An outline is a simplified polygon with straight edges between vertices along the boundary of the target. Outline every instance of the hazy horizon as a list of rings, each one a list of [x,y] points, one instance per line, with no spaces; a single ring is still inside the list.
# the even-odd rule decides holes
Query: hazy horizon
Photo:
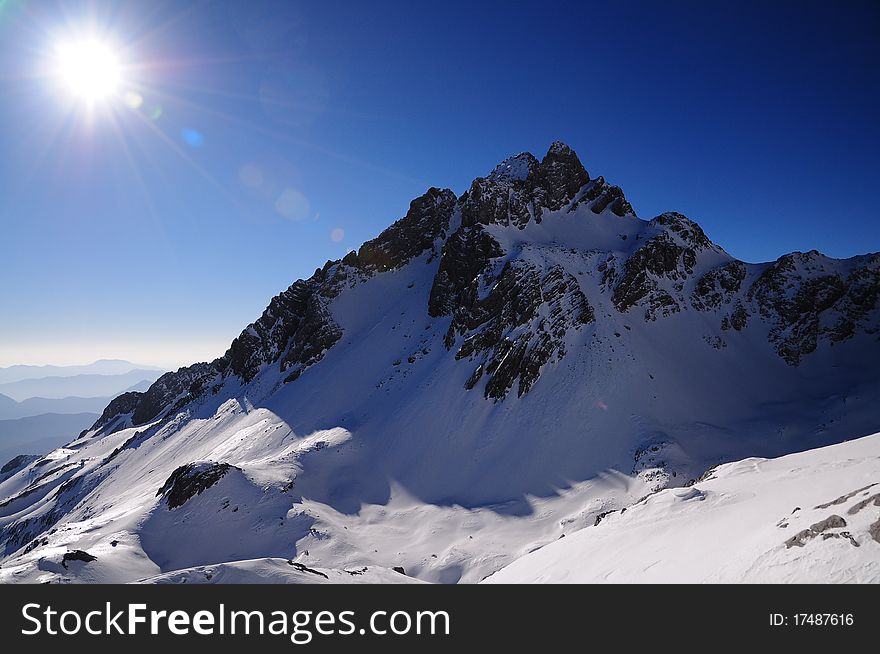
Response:
[[[136,365],[172,370],[199,362],[212,360],[224,354],[230,342],[221,345],[218,341],[216,349],[210,344],[176,344],[172,346],[147,342],[127,345],[123,344],[105,349],[101,344],[84,342],[77,344],[64,344],[54,343],[49,346],[38,344],[29,346],[16,343],[9,345],[4,343],[0,344],[0,369],[18,365],[43,366],[85,366],[101,360],[122,360]]]

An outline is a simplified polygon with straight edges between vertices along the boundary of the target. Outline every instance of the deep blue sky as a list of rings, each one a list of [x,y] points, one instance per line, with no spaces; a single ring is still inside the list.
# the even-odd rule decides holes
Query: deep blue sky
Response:
[[[561,139],[576,149],[589,171],[621,186],[642,218],[675,209],[700,222],[712,239],[745,261],[770,260],[789,250],[814,248],[839,257],[880,249],[876,196],[880,166],[878,11],[876,3],[566,2],[194,2],[73,2],[0,0],[0,218],[0,363],[80,363],[101,356],[120,356],[170,366],[219,355],[241,328],[260,314],[270,297],[330,258],[338,258],[404,214],[410,200],[434,184],[459,192],[508,155],[527,149],[540,156],[552,140]],[[54,42],[91,24],[117,42],[128,64],[127,85],[144,99],[136,110],[118,101],[90,115],[41,74]]]

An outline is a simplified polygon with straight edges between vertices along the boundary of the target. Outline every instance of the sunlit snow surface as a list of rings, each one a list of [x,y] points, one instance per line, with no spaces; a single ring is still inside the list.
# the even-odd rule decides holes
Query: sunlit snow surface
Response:
[[[487,583],[709,582],[800,583],[880,582],[880,433],[850,442],[771,460],[752,458],[719,466],[707,479],[691,487],[662,490],[623,512],[608,515],[599,525],[581,531],[522,558],[489,578]]]

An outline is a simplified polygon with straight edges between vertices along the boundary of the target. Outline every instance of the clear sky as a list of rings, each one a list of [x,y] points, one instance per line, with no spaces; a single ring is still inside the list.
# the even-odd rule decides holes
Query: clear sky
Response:
[[[215,357],[287,285],[375,235],[405,213],[410,200],[432,185],[461,191],[505,157],[527,149],[540,156],[555,138],[575,147],[590,173],[620,185],[642,218],[675,209],[698,221],[715,241],[745,261],[771,260],[788,251],[816,248],[839,258],[880,249],[876,198],[880,171],[880,11],[876,2],[428,2],[160,1],[101,2],[0,0],[0,363],[80,363],[106,356],[171,366]],[[112,45],[122,60],[121,81],[113,96],[91,106],[59,86],[56,46],[89,32]]]

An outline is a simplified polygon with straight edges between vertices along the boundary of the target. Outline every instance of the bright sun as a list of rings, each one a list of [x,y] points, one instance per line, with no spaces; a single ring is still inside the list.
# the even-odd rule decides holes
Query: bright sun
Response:
[[[109,45],[95,39],[82,40],[61,43],[56,46],[57,64],[57,72],[60,79],[71,92],[90,104],[108,99],[118,92],[121,81],[121,66],[119,58]]]

